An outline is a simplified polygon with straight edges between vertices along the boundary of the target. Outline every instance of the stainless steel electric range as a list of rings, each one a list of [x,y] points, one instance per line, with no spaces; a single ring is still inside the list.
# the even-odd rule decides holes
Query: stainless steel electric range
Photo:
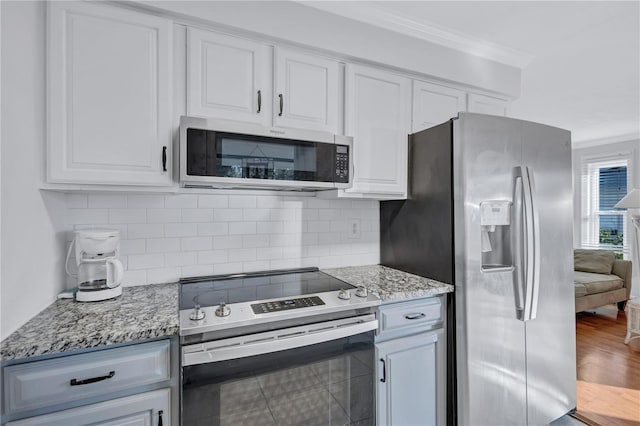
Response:
[[[375,424],[374,371],[374,331],[378,326],[375,311],[381,300],[362,288],[358,288],[312,268],[184,279],[180,283],[180,333],[182,364],[181,424],[185,426],[201,424],[214,425],[299,425]]]

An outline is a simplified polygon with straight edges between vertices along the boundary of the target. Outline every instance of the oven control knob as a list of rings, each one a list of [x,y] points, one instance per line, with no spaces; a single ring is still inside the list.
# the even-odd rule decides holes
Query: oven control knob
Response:
[[[359,286],[356,291],[355,293],[357,297],[359,297],[364,298],[368,296],[368,292],[367,288],[363,286]]]
[[[215,315],[219,317],[225,317],[230,315],[231,311],[231,310],[225,303],[221,303],[215,311]]]
[[[193,310],[189,316],[190,319],[194,321],[198,321],[204,319],[205,315],[205,312],[201,309],[200,305],[195,305],[194,309]]]
[[[338,294],[338,298],[347,300],[351,298],[351,294],[349,289],[341,289]]]

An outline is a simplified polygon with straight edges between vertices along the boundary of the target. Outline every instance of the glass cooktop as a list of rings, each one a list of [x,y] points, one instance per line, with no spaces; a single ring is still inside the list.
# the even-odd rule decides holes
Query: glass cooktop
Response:
[[[315,268],[301,270],[264,272],[232,275],[189,278],[180,280],[180,310],[191,309],[198,303],[201,307],[216,306],[223,302],[228,304],[286,297],[290,297],[354,288],[352,285],[319,271]]]

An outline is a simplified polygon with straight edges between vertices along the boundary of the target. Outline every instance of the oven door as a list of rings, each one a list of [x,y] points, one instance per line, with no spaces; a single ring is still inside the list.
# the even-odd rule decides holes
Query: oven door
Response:
[[[357,317],[262,333],[183,347],[182,392],[181,425],[342,425],[346,424],[373,425],[375,421],[374,382],[374,331],[378,324],[373,314]]]

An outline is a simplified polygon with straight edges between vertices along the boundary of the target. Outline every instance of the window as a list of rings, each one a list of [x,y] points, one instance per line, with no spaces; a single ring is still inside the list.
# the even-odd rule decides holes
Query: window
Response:
[[[582,202],[581,211],[582,215],[581,246],[585,248],[594,248],[610,250],[615,252],[617,258],[627,258],[630,253],[626,227],[626,210],[615,209],[614,205],[627,194],[630,171],[630,155],[622,155],[615,158],[592,158],[583,160],[582,169]]]

